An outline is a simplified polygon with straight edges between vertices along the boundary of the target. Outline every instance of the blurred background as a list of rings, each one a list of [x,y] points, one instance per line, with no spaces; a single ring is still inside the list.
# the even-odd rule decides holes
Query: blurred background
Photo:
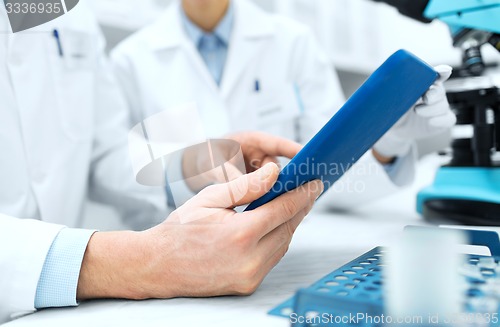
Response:
[[[448,28],[445,24],[438,22],[423,24],[399,14],[394,8],[367,0],[251,0],[268,12],[284,15],[301,22],[311,27],[323,48],[332,59],[332,69],[337,69],[346,97],[350,96],[381,63],[396,50],[404,48],[414,53],[433,65],[446,63],[453,66],[461,64],[461,52],[453,48]],[[108,51],[127,36],[158,18],[166,7],[176,0],[142,0],[139,9],[136,1],[128,0],[89,0],[98,17],[108,42]],[[446,135],[441,138],[420,142],[420,155],[446,147],[449,143]]]
[[[369,0],[251,0],[268,12],[284,15],[301,22],[311,27],[321,45],[332,60],[332,69],[337,69],[346,97],[350,96],[381,63],[396,50],[404,48],[414,53],[432,65],[445,64],[456,66],[461,65],[461,52],[453,47],[448,27],[444,24],[436,21],[430,24],[423,24],[399,14],[397,10],[384,4],[373,2]],[[158,18],[166,7],[176,0],[141,0],[140,2],[131,0],[88,0],[97,15],[108,42],[108,51],[122,40],[142,27],[151,23]],[[446,148],[450,143],[450,134],[445,134],[441,136],[419,142],[419,152],[420,156]],[[492,47],[484,51],[485,62],[492,60],[498,55]],[[102,229],[112,229],[113,219],[94,223]],[[87,216],[102,217],[102,213],[96,214],[94,205],[87,212]]]
[[[284,15],[310,26],[315,33],[320,43],[332,59],[336,69],[348,78],[342,79],[348,96],[360,84],[355,81],[360,78],[362,80],[381,64],[385,59],[397,49],[404,48],[411,51],[432,64],[446,63],[456,65],[460,64],[460,52],[452,48],[450,35],[447,27],[441,23],[423,24],[402,16],[394,8],[367,0],[251,0],[268,12]],[[108,48],[110,49],[127,36],[142,27],[154,21],[173,0],[141,0],[139,7],[137,1],[125,0],[89,0],[97,15],[108,40]]]

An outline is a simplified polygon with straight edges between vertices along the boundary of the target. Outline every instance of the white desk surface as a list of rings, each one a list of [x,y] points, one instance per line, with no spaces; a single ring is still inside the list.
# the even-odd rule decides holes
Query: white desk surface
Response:
[[[86,302],[75,308],[51,309],[44,310],[9,323],[5,327],[32,326],[170,326],[270,326],[274,327],[289,326],[288,320],[267,315],[267,311],[294,294],[297,289],[308,286],[325,275],[375,247],[388,244],[400,235],[406,225],[420,225],[425,224],[415,211],[416,193],[421,187],[431,183],[436,169],[439,164],[438,158],[429,157],[420,162],[416,182],[412,187],[372,204],[367,205],[354,212],[348,214],[313,211],[297,231],[288,253],[279,265],[270,273],[256,293],[248,297],[230,297],[199,299],[150,300],[146,301],[104,300]]]

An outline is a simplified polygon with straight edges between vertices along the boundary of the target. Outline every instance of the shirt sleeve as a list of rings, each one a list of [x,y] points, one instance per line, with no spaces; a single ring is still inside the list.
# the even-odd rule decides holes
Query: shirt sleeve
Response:
[[[395,158],[397,159],[391,164],[383,165],[384,169],[392,182],[399,187],[408,186],[414,181],[415,177],[417,156],[417,151],[416,146],[417,145],[413,144],[410,150],[406,155]]]
[[[95,231],[88,230],[64,228],[59,233],[53,242],[45,260],[37,287],[35,299],[35,308],[39,309],[51,307],[59,307],[74,306],[78,305],[76,298],[79,275],[84,255],[90,238]]]
[[[401,166],[402,161],[400,157],[399,157],[395,159],[395,161],[389,164],[387,164],[383,165],[384,168],[389,177],[392,179],[394,178],[396,173]]]
[[[134,230],[144,230],[163,222],[168,216],[170,211],[167,207],[167,203],[164,188],[140,185],[136,180],[136,175],[133,168],[128,147],[129,125],[129,112],[126,101],[112,71],[107,58],[104,53],[105,45],[105,40],[101,32],[96,39],[98,51],[98,60],[94,84],[95,90],[94,104],[95,108],[94,140],[89,182],[89,198],[97,202],[113,206],[118,212],[127,228]]]

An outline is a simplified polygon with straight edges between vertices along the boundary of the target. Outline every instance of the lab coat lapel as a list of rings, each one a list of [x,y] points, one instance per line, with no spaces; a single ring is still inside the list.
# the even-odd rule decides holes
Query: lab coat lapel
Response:
[[[210,73],[197,49],[187,35],[183,27],[180,14],[180,4],[178,1],[168,9],[163,16],[155,24],[153,33],[147,33],[150,35],[149,44],[153,50],[160,51],[167,50],[182,51],[186,56],[194,69],[201,79],[203,79],[211,90],[217,93],[219,91],[216,83]]]
[[[237,83],[239,78],[248,66],[252,59],[257,55],[267,39],[273,36],[274,32],[274,26],[267,14],[246,0],[232,0],[235,7],[235,21],[229,47],[227,59],[222,78],[221,87],[221,94],[223,98],[227,98],[233,90]]]
[[[217,93],[219,92],[218,86],[208,69],[199,52],[195,46],[190,40],[186,38],[183,42],[182,48],[186,53],[189,57],[189,62],[193,62],[193,67],[195,70],[206,83],[211,90]]]

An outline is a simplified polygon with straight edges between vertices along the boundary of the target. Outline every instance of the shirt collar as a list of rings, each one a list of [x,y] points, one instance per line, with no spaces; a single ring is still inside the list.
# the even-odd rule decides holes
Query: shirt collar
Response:
[[[214,35],[218,38],[227,46],[229,43],[231,32],[233,27],[234,19],[234,9],[231,1],[224,17],[223,18],[216,27],[213,33],[207,33],[201,29],[188,18],[181,6],[181,19],[185,30],[188,36],[196,46],[198,46],[203,36],[210,35]]]

